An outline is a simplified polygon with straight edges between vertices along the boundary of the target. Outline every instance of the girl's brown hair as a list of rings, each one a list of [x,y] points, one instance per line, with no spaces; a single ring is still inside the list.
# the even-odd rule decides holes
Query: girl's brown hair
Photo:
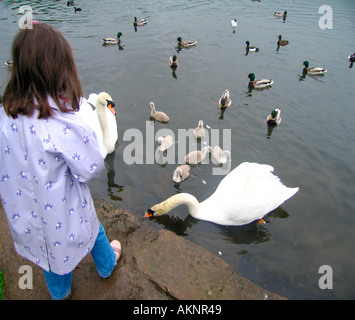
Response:
[[[47,24],[34,24],[32,29],[21,29],[14,39],[12,46],[12,56],[13,60],[12,73],[10,80],[4,92],[4,107],[7,115],[16,118],[18,114],[31,116],[36,108],[39,112],[38,118],[47,118],[52,116],[53,112],[47,100],[47,95],[51,96],[61,111],[66,112],[79,110],[80,98],[82,95],[82,89],[71,48],[69,44],[62,34],[53,27]]]

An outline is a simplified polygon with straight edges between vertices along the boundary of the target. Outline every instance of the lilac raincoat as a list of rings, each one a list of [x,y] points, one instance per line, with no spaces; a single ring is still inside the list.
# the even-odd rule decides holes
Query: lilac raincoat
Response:
[[[100,153],[95,133],[81,120],[75,112],[63,113],[59,110],[54,101],[49,96],[48,100],[54,112],[54,117],[47,119],[37,119],[38,111],[31,117],[20,115],[15,119],[7,116],[3,108],[0,108],[0,194],[16,249],[19,254],[46,270],[59,274],[66,274],[72,271],[85,255],[91,251],[100,228],[87,182],[98,176],[104,167],[104,160]]]

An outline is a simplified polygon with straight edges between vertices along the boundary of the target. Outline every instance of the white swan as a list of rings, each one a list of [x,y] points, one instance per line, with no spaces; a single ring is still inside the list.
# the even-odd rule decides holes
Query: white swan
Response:
[[[84,99],[83,100],[77,113],[92,130],[96,133],[98,140],[100,144],[104,146],[108,154],[112,153],[115,149],[115,145],[118,139],[117,123],[116,120],[114,106],[115,106],[111,96],[107,92],[102,92],[98,95],[94,93],[90,94],[88,100]]]
[[[203,121],[201,120],[199,120],[198,126],[193,130],[193,134],[196,139],[199,139],[205,136],[205,130],[203,126]]]
[[[229,150],[224,150],[224,151],[217,145],[213,147],[212,155],[215,160],[218,164],[225,164],[231,156],[231,154]]]
[[[158,145],[159,143],[158,149],[159,151],[164,152],[164,151],[169,149],[173,144],[173,137],[170,135],[168,135],[163,137],[159,136],[158,139]]]
[[[244,162],[224,177],[215,191],[210,197],[201,203],[193,196],[187,193],[183,193],[177,194],[160,203],[153,206],[146,212],[145,217],[158,216],[165,214],[179,205],[186,204],[190,213],[194,218],[211,222],[222,225],[244,225],[256,220],[262,219],[268,213],[279,207],[284,202],[294,195],[300,188],[289,188],[282,184],[278,177],[272,174],[274,168],[268,165]]]
[[[193,151],[186,155],[184,159],[186,163],[193,164],[197,164],[204,160],[206,158],[207,154],[207,152],[211,152],[212,148],[209,146],[207,146],[203,148],[200,150],[202,151],[198,150]]]
[[[183,181],[189,177],[190,173],[190,166],[186,164],[182,165],[181,165],[176,168],[173,173],[172,179],[175,183],[179,183]]]

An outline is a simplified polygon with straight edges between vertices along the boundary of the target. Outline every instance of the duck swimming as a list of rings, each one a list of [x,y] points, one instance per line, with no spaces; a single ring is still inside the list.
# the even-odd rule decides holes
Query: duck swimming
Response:
[[[177,38],[178,45],[179,47],[188,48],[196,45],[197,41],[193,40],[186,41],[182,41],[182,38],[180,37]]]
[[[232,19],[231,22],[232,27],[235,28],[237,27],[238,23],[237,24],[237,19]]]
[[[120,32],[117,33],[117,38],[106,38],[102,39],[103,44],[105,45],[112,44],[112,45],[119,44],[121,40],[120,37],[124,35]]]
[[[179,64],[178,65],[178,60],[176,55],[172,55],[174,56],[170,56],[169,60],[169,64],[171,68],[177,68]]]
[[[267,117],[266,122],[269,125],[276,126],[280,124],[281,122],[281,110],[278,108],[276,108],[276,109],[272,111],[270,115]]]
[[[354,61],[355,63],[355,52],[353,55],[349,55],[348,59],[350,63],[349,68],[352,68],[353,66]]]
[[[277,46],[285,46],[289,44],[289,41],[287,40],[282,40],[282,35],[279,35],[277,44],[279,45]]]
[[[225,90],[222,94],[219,100],[218,105],[219,103],[219,108],[222,109],[229,108],[231,106],[232,102],[231,97],[230,99],[230,94],[229,90]]]
[[[139,26],[143,26],[143,25],[147,24],[148,21],[147,20],[143,18],[144,19],[137,20],[137,17],[134,17],[134,25],[135,27]]]
[[[284,11],[284,13],[275,11],[274,14],[276,17],[283,17],[287,16],[287,11]]]
[[[252,46],[250,46],[250,42],[248,41],[246,41],[246,46],[247,44],[246,50],[246,54],[248,54],[248,52],[258,52],[259,50],[259,48]]]
[[[304,77],[307,74],[316,76],[320,75],[324,75],[327,71],[325,68],[321,67],[309,67],[309,63],[308,61],[304,61],[303,63],[304,67],[303,72]]]
[[[249,78],[250,79],[249,84],[249,89],[262,89],[266,88],[270,86],[274,83],[274,81],[269,79],[255,79],[255,75],[252,73],[251,73],[245,78]]]
[[[149,208],[144,217],[156,217],[167,213],[176,207],[182,204],[187,205],[189,212],[194,218],[211,222],[222,225],[239,226],[247,224],[253,221],[262,219],[265,215],[279,207],[283,203],[297,193],[300,188],[289,188],[284,185],[277,176],[273,174],[274,168],[269,165],[244,162],[227,174],[222,180],[213,194],[203,202],[199,202],[193,195],[186,193],[180,193],[172,196],[164,201]]]
[[[283,21],[285,21],[287,16],[287,11],[284,11],[284,13],[275,11],[274,14],[274,16],[281,18],[283,18]]]

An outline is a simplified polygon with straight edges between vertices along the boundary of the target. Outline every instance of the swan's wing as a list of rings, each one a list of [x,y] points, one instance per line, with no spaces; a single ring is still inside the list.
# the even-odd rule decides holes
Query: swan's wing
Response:
[[[205,201],[207,207],[214,207],[215,215],[215,222],[228,225],[242,225],[261,218],[269,212],[275,209],[297,192],[299,188],[287,188],[280,180],[277,176],[273,175],[273,167],[254,163],[243,163],[236,168],[223,179],[214,193],[210,198]]]

